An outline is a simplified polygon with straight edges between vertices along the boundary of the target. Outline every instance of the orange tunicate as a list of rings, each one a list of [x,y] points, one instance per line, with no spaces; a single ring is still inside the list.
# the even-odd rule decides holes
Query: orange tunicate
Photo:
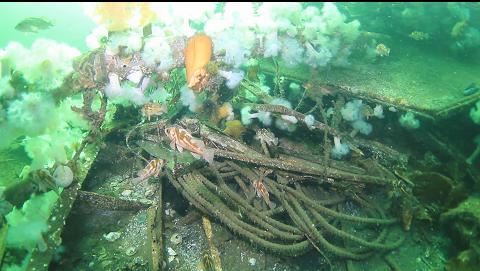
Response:
[[[233,118],[233,109],[230,103],[227,102],[222,105],[216,108],[216,113],[211,116],[210,120],[214,123],[218,124],[222,119],[232,120]]]
[[[230,103],[226,102],[221,106],[217,108],[217,115],[219,119],[221,119],[228,118],[232,113],[232,107]]]
[[[197,34],[189,39],[187,46],[185,50],[185,58],[186,76],[188,87],[196,91],[201,91],[205,86],[208,82],[209,75],[205,67],[210,60],[212,53],[212,40],[207,35],[203,34]]]

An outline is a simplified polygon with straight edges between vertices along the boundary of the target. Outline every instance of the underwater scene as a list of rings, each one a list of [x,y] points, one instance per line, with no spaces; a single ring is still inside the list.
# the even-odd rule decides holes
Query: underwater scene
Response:
[[[303,271],[332,270],[347,271],[480,271],[480,2],[421,3],[298,3],[150,3],[146,2],[50,3],[0,3],[0,199],[0,271],[53,270]]]

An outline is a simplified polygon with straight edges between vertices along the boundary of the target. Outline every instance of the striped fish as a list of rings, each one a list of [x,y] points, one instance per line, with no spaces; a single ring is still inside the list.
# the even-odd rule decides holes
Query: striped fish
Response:
[[[181,153],[184,149],[190,151],[192,155],[196,158],[202,157],[209,163],[213,162],[214,154],[213,150],[207,148],[202,140],[194,138],[188,131],[180,127],[176,126],[173,126],[165,128],[165,133],[171,140],[170,147],[175,150],[176,149]]]
[[[253,183],[254,187],[256,191],[257,197],[262,197],[263,199],[270,208],[274,208],[275,206],[275,204],[269,200],[269,193],[263,182],[260,180],[255,180]]]
[[[158,177],[165,163],[165,160],[161,159],[154,159],[149,162],[145,168],[141,170],[137,173],[138,177],[134,178],[131,183],[137,184],[148,179],[149,178],[153,176]]]

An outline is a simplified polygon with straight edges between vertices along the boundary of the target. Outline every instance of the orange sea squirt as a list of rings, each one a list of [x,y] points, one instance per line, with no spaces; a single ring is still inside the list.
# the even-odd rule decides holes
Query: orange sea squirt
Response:
[[[208,82],[209,75],[205,67],[208,62],[209,62],[212,55],[212,40],[207,35],[203,34],[197,34],[192,37],[188,40],[187,46],[185,50],[185,62],[187,83],[188,87],[196,91],[201,91],[205,86]]]

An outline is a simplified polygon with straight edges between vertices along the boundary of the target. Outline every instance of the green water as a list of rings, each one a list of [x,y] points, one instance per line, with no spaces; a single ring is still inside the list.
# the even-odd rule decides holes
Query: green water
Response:
[[[477,270],[480,265],[480,157],[480,3],[51,3],[0,3],[0,270],[371,270]]]
[[[5,47],[11,41],[18,41],[26,46],[30,46],[34,40],[40,37],[45,38],[52,39],[66,43],[84,52],[88,49],[85,44],[85,38],[95,25],[93,21],[87,17],[78,3],[51,3],[47,2],[41,3],[12,3],[4,2],[0,4],[2,20],[2,35],[0,38],[0,47]],[[23,33],[15,30],[15,26],[22,20],[29,17],[45,17],[53,21],[56,26],[37,34],[33,33]]]

